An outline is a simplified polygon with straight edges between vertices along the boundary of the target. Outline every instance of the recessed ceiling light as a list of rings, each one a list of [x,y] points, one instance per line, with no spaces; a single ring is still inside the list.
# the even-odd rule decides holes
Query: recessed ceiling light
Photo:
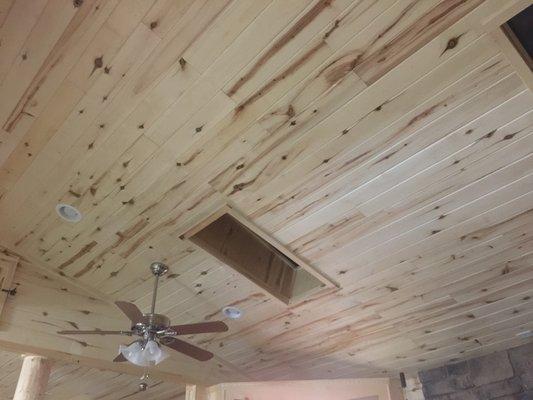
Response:
[[[235,307],[227,306],[229,307],[225,307],[222,309],[222,313],[227,317],[231,319],[237,319],[241,318],[242,314],[242,311],[239,309]]]
[[[55,209],[56,209],[57,214],[63,219],[69,222],[78,222],[82,219],[82,215],[81,212],[74,207],[70,205],[66,204],[58,204]]]

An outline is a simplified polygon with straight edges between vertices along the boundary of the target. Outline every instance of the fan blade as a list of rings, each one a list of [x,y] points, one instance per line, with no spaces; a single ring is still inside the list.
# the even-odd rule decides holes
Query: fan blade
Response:
[[[143,314],[136,305],[130,302],[122,301],[116,301],[115,303],[126,316],[130,319],[132,323],[136,323],[142,321],[143,317]]]
[[[86,334],[91,335],[91,334],[102,335],[127,335],[131,336],[133,332],[129,331],[114,331],[94,330],[62,330],[64,331],[59,331],[56,333],[66,335]]]
[[[228,326],[224,322],[220,321],[215,321],[211,322],[207,322],[190,324],[178,325],[169,326],[169,330],[175,331],[178,335],[182,335],[202,333],[219,332],[224,332],[229,330]]]
[[[121,354],[120,354],[114,358],[113,361],[114,362],[125,362],[128,360]]]
[[[164,345],[184,354],[188,356],[196,359],[200,361],[206,361],[210,359],[214,356],[211,352],[207,351],[176,338],[172,338],[171,342],[165,343],[161,343]]]

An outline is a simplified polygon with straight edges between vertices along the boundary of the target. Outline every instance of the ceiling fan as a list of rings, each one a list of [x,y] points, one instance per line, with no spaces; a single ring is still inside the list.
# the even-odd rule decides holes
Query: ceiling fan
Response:
[[[130,320],[132,324],[130,330],[122,331],[88,330],[64,330],[57,333],[67,335],[83,334],[140,336],[140,338],[126,346],[121,345],[119,349],[120,353],[113,361],[118,362],[128,361],[140,366],[148,366],[157,364],[169,356],[167,352],[162,349],[161,345],[168,347],[200,361],[207,361],[213,357],[213,353],[202,349],[179,339],[175,336],[202,333],[223,332],[228,330],[228,326],[222,321],[218,321],[178,325],[170,325],[170,319],[164,315],[155,313],[155,306],[159,280],[168,270],[167,266],[160,262],[153,262],[150,267],[151,272],[155,276],[155,280],[150,313],[142,313],[136,305],[130,302],[122,301],[114,302]]]

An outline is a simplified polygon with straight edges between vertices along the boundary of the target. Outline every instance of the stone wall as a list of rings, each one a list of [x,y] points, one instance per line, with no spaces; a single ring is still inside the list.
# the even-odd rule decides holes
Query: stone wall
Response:
[[[419,372],[419,379],[422,384],[425,400],[533,400],[533,342],[505,351],[494,353],[478,358],[429,370]]]

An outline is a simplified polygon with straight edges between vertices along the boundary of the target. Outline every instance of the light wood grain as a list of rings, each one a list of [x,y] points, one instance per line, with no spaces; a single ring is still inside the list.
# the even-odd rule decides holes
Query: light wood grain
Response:
[[[532,263],[533,112],[532,75],[498,29],[505,20],[528,5],[526,0],[354,0],[247,0],[45,1],[0,1],[0,242],[4,256],[18,259],[19,295],[7,302],[1,317],[0,343],[14,352],[28,346],[59,359],[84,362],[84,367],[65,366],[52,393],[67,396],[87,374],[87,382],[111,382],[77,395],[110,398],[132,395],[126,371],[109,363],[119,342],[98,337],[71,338],[55,335],[58,329],[123,329],[125,322],[111,303],[115,300],[133,301],[143,310],[149,309],[152,283],[148,265],[158,259],[171,267],[162,281],[157,311],[168,315],[174,324],[223,319],[222,308],[231,304],[243,310],[243,319],[227,321],[229,332],[189,336],[187,340],[213,352],[216,358],[204,365],[177,355],[152,370],[158,380],[203,384],[239,380],[341,378],[360,376],[392,376],[478,355],[525,342],[514,335],[531,327]],[[286,305],[188,240],[186,232],[227,205],[259,232],[295,257],[328,286]],[[61,220],[53,210],[57,203],[70,203],[81,211],[84,219],[74,225]],[[161,383],[153,391],[162,399],[183,393]],[[11,383],[17,361],[7,359],[5,379]]]

